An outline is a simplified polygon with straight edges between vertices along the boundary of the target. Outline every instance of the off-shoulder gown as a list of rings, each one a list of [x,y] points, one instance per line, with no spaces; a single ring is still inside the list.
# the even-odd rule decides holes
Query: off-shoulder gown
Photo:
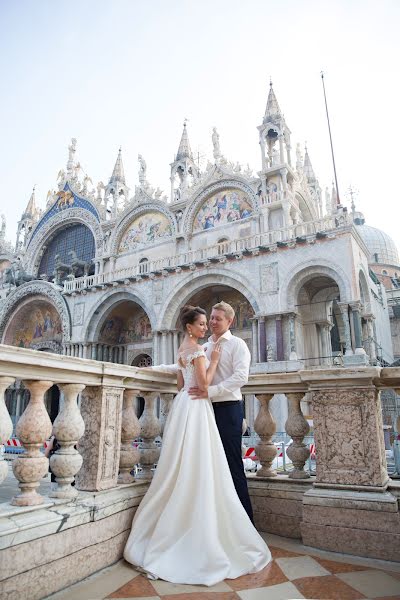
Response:
[[[184,357],[185,368],[181,367],[185,385],[174,399],[165,427],[161,454],[152,482],[135,515],[131,531],[124,552],[124,559],[143,570],[152,578],[159,578],[173,583],[213,585],[227,578],[234,578],[263,569],[272,558],[267,546],[252,524],[236,493],[216,423],[211,402],[207,399],[195,400],[189,396],[188,389],[196,384],[194,359],[205,354],[202,349]]]

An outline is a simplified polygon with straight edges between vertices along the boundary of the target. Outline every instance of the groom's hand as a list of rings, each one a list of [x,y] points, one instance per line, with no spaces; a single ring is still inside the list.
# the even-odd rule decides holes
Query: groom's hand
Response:
[[[208,397],[207,391],[204,390],[198,387],[191,387],[188,392],[192,399],[207,399]]]

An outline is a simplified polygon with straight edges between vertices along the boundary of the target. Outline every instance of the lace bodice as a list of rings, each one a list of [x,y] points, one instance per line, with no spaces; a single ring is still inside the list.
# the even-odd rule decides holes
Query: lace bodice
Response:
[[[206,356],[204,349],[198,349],[197,351],[187,354],[183,353],[179,353],[178,362],[178,368],[182,371],[184,382],[184,389],[188,389],[191,387],[197,386],[197,383],[195,375],[195,370],[194,359],[203,356],[206,358],[206,369],[209,365],[209,362]]]

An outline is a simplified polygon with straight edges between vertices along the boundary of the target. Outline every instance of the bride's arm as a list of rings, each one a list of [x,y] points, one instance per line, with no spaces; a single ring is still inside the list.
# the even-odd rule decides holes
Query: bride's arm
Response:
[[[179,392],[183,387],[184,385],[184,381],[182,371],[178,369],[177,374],[177,386]]]

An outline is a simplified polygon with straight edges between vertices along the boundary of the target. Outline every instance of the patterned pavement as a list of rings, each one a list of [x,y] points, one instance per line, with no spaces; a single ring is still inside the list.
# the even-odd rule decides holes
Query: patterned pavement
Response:
[[[137,572],[129,565],[122,561],[88,578],[82,582],[50,596],[47,600],[101,600],[115,598],[122,599],[151,600],[295,600],[299,599],[340,600],[376,599],[383,600],[400,600],[400,563],[388,563],[325,552],[313,551],[311,555],[299,542],[288,540],[267,534],[263,535],[271,550],[273,561],[262,571],[256,574],[243,576],[234,580],[226,580],[212,587],[171,584],[161,580],[151,581]]]

